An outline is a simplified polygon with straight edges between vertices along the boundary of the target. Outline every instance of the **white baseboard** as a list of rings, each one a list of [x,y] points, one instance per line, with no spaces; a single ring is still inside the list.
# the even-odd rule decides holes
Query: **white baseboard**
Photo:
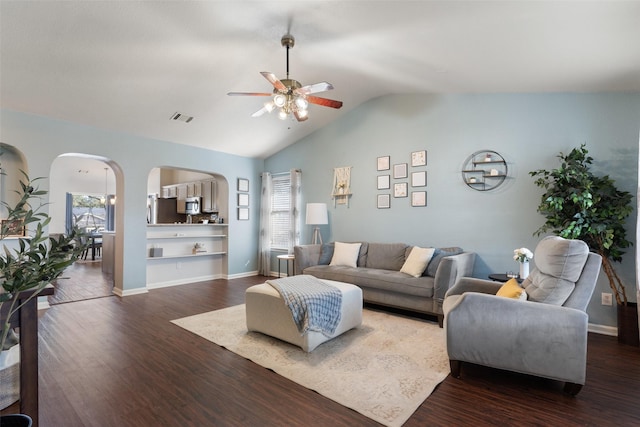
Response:
[[[618,331],[617,327],[602,325],[589,323],[588,326],[588,331],[590,332],[611,336],[616,336],[618,335]]]
[[[141,294],[148,293],[148,289],[146,288],[137,288],[129,290],[121,290],[114,287],[113,292],[116,296],[122,297]]]
[[[250,271],[252,272],[247,272],[239,273],[231,275],[227,275],[226,278],[227,280],[241,278],[250,277],[258,275],[258,272],[256,271]]]
[[[150,283],[145,287],[148,289],[156,289],[187,284],[195,283],[197,282],[214,280],[219,279],[224,277],[221,275],[207,275],[205,276],[194,277],[190,277],[187,279],[180,279],[163,282]]]

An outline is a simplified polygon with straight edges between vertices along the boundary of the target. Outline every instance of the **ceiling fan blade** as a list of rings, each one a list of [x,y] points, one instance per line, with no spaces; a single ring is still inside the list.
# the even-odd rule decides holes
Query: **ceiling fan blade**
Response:
[[[333,100],[331,99],[313,96],[307,96],[306,98],[308,102],[314,104],[329,107],[338,109],[342,107],[343,103],[342,101]]]
[[[263,115],[264,113],[269,111],[266,106],[257,111],[252,114],[251,117],[259,117]]]
[[[261,72],[261,73],[276,89],[280,91],[287,92],[288,88],[272,73],[268,72]]]
[[[310,85],[306,85],[293,91],[302,95],[306,95],[314,93],[322,92],[335,89],[330,83],[326,82],[321,82]]]
[[[293,113],[298,122],[302,122],[307,120],[308,119],[308,115],[300,115],[298,111],[294,111]]]
[[[226,95],[231,96],[270,96],[273,94],[271,93],[267,93],[247,92],[230,92]]]

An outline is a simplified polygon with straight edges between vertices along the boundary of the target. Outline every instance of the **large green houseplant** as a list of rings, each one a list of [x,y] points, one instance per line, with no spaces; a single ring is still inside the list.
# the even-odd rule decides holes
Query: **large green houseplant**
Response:
[[[50,283],[61,275],[65,269],[76,261],[84,249],[81,245],[77,244],[78,231],[74,229],[71,233],[55,238],[46,236],[45,229],[51,219],[48,214],[41,211],[44,206],[43,197],[47,192],[38,188],[36,182],[42,178],[31,179],[22,171],[23,177],[16,192],[18,201],[12,206],[5,201],[1,202],[7,213],[0,226],[0,240],[3,241],[0,256],[0,334],[0,350],[5,349],[12,337],[10,319],[27,300],[19,300],[20,292],[33,291],[29,299],[35,298]],[[26,236],[17,238],[13,245],[5,245],[5,238],[22,234],[23,230],[27,230]]]
[[[589,156],[586,148],[583,143],[579,148],[575,148],[568,154],[560,153],[558,157],[561,163],[560,167],[549,171],[542,169],[530,172],[531,177],[536,177],[535,184],[545,190],[538,210],[547,220],[536,232],[537,236],[546,232],[553,232],[565,238],[578,239],[585,241],[592,251],[602,256],[602,269],[606,275],[620,312],[622,307],[630,305],[624,284],[614,268],[613,262],[621,262],[624,250],[633,244],[626,237],[625,221],[633,210],[631,193],[617,189],[614,181],[608,176],[596,176],[589,170],[594,158]]]

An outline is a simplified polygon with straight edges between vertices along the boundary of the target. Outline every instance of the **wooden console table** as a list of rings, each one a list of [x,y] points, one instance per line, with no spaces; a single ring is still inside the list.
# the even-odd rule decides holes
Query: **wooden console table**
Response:
[[[18,326],[20,329],[20,356],[21,360],[20,377],[20,413],[25,414],[31,417],[33,421],[33,427],[38,427],[38,316],[37,303],[38,297],[34,297],[19,309],[12,321],[12,326]],[[53,285],[47,285],[37,296],[46,296],[55,294]],[[18,303],[20,304],[33,295],[34,291],[25,291],[20,294]],[[8,311],[8,303],[3,305],[3,311]]]

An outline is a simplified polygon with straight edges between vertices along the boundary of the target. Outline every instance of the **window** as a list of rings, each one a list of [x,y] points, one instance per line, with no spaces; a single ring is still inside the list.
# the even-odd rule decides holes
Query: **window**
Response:
[[[291,222],[291,181],[290,174],[286,174],[273,177],[272,182],[271,213],[271,249],[287,250],[289,245]]]

